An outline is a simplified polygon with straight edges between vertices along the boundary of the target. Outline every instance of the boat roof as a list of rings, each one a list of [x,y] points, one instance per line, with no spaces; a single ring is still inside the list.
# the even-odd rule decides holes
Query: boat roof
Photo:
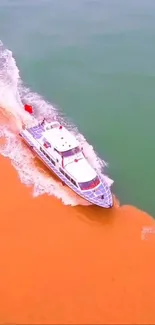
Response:
[[[96,171],[92,168],[85,158],[78,160],[77,162],[73,162],[68,164],[65,166],[65,170],[71,175],[72,175],[74,179],[78,182],[85,182],[90,181],[96,177],[97,175]]]
[[[44,136],[51,145],[60,152],[64,152],[77,147],[78,145],[79,147],[79,143],[75,137],[63,126],[58,122],[53,123],[52,121],[52,123],[48,123],[46,124],[44,134],[43,134]]]

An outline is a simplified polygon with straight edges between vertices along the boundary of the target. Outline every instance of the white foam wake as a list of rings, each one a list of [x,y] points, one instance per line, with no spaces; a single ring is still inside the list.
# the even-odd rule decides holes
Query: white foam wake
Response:
[[[78,132],[77,128],[65,120],[59,110],[55,108],[49,103],[46,102],[42,97],[26,88],[23,84],[20,78],[18,69],[15,60],[12,55],[12,52],[5,48],[0,41],[0,105],[2,114],[5,116],[5,124],[4,122],[0,124],[0,137],[5,137],[5,144],[0,147],[0,153],[5,156],[10,158],[13,165],[17,170],[22,183],[28,186],[33,186],[33,195],[36,196],[46,193],[50,195],[54,195],[58,198],[62,200],[64,204],[74,205],[81,204],[87,204],[75,194],[67,188],[62,186],[61,182],[55,180],[42,170],[38,169],[34,162],[34,157],[30,150],[26,148],[19,138],[18,132],[21,127],[23,122],[31,123],[32,117],[28,113],[24,111],[22,103],[27,103],[33,106],[35,117],[39,118],[49,116],[56,116],[58,120],[63,121],[71,131],[75,134],[82,144],[86,155],[92,166],[93,166],[100,174],[105,164],[105,162],[98,158],[93,149],[93,147],[88,144],[83,136]],[[107,181],[110,185],[114,182],[105,176]]]

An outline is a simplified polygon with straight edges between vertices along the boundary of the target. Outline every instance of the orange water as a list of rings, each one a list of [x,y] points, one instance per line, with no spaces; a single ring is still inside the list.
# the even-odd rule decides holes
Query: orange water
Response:
[[[32,198],[31,189],[22,185],[9,160],[0,156],[0,175],[1,185],[0,190],[1,200],[0,231],[0,323],[41,324],[45,323],[52,324],[155,324],[155,264],[154,260],[155,246],[155,221],[145,213],[131,206],[124,206],[110,210],[106,210],[95,207],[71,207],[65,206],[56,198],[49,196],[41,196],[37,198]]]

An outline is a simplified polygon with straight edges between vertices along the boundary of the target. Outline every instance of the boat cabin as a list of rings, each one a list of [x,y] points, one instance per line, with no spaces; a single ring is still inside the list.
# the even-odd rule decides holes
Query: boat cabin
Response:
[[[53,123],[48,123],[46,127],[45,126],[44,136],[51,145],[59,152],[64,153],[68,151],[68,155],[70,153],[71,155],[71,149],[74,149],[80,145],[75,136],[71,133],[63,126],[58,122],[51,122]]]
[[[80,143],[77,140],[65,127],[60,125],[60,123],[56,121],[57,122],[47,123],[44,127],[44,131],[42,139],[43,147],[44,145],[45,150],[42,148],[40,149],[54,165],[58,164],[57,168],[59,168],[60,172],[71,182],[82,191],[86,191],[95,188],[100,184],[100,180],[96,173],[89,165],[85,166],[86,162],[82,151],[80,147]],[[90,179],[88,182],[88,178],[85,177],[85,170],[87,169]],[[76,167],[74,163],[79,162],[79,170],[77,170],[77,165]],[[81,180],[80,182],[79,175],[81,173]],[[81,172],[84,171],[84,173]]]

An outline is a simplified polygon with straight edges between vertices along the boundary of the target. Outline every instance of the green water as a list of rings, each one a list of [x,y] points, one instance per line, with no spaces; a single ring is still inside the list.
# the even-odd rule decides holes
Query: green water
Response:
[[[22,0],[14,1],[1,0],[0,7],[0,37],[6,47],[11,49],[16,59],[22,79],[32,90],[41,94],[49,101],[61,108],[64,112],[78,127],[80,131],[95,148],[101,157],[109,163],[108,174],[114,181],[113,190],[122,204],[131,204],[145,210],[155,216],[155,202],[154,198],[155,178],[154,174],[155,158],[154,140],[155,128],[155,23],[155,0],[149,0],[72,0]]]

